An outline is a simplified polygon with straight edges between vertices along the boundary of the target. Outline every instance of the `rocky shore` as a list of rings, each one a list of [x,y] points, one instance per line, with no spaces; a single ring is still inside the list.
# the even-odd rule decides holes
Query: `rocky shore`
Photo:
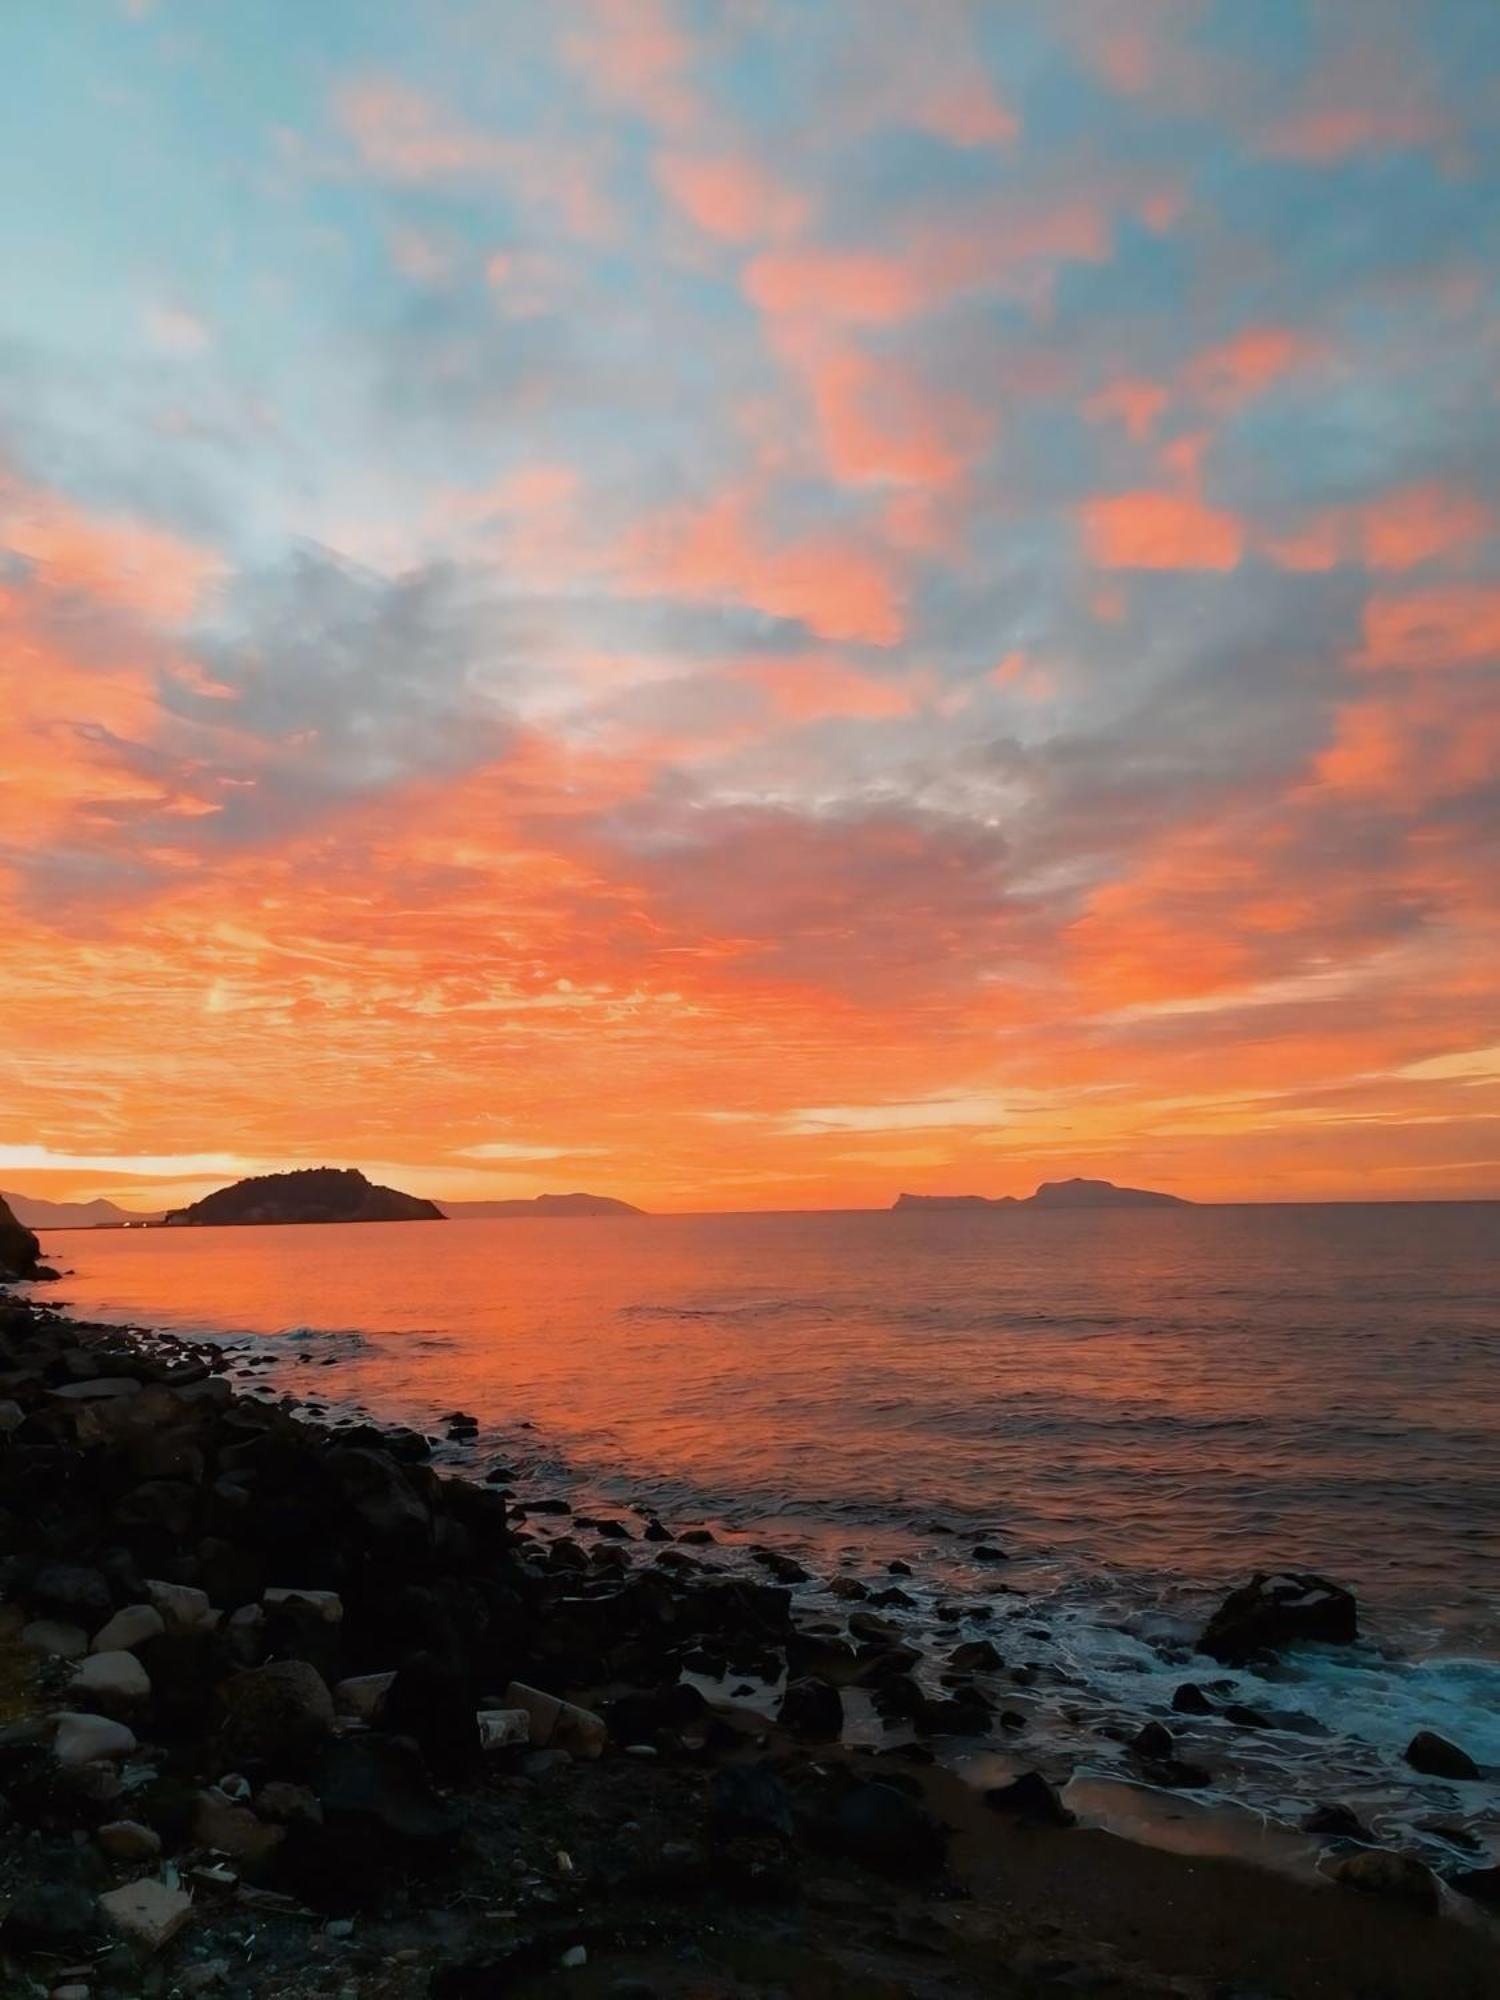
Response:
[[[1496,1871],[1476,1868],[1456,1898],[1417,1860],[1374,1847],[1330,1807],[1318,1880],[1138,1847],[1080,1822],[1056,1789],[1067,1773],[1031,1767],[1000,1652],[984,1640],[923,1660],[882,1612],[899,1579],[843,1579],[841,1618],[798,1613],[795,1561],[766,1549],[763,1581],[716,1569],[707,1528],[648,1520],[569,1519],[566,1501],[438,1475],[417,1432],[311,1421],[291,1405],[235,1393],[221,1350],[82,1324],[0,1295],[0,1993],[82,2000],[148,1994],[404,1996],[850,1996],[1064,1994],[1478,1996],[1500,1994],[1500,1951],[1486,1915]],[[1229,1599],[1204,1641],[1219,1660],[1288,1636],[1339,1637],[1356,1614],[1352,1600],[1317,1578],[1266,1577]],[[970,1736],[1009,1744],[1015,1775],[981,1791],[941,1766],[932,1746]],[[1171,1788],[1184,1761],[1170,1729],[1137,1745],[1142,1782]],[[853,1749],[844,1724],[856,1700],[890,1726],[888,1743]]]

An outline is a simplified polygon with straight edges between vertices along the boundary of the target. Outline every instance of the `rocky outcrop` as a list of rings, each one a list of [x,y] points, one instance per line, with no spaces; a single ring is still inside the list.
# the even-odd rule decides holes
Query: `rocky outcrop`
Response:
[[[640,1216],[644,1211],[623,1200],[584,1192],[545,1194],[529,1199],[445,1202],[441,1205],[449,1219],[509,1219],[529,1217],[573,1217]]]
[[[976,1195],[927,1195],[900,1193],[892,1207],[896,1210],[981,1210],[1026,1207],[1070,1209],[1178,1207],[1194,1205],[1180,1197],[1155,1191],[1121,1186],[1102,1180],[1074,1178],[1063,1181],[1041,1183],[1030,1197],[1001,1196],[993,1198]]]
[[[186,1207],[166,1213],[167,1226],[211,1226],[435,1220],[444,1219],[442,1210],[430,1201],[370,1182],[359,1170],[322,1167],[248,1178],[219,1190]]]
[[[1299,1643],[1349,1644],[1359,1636],[1356,1598],[1344,1588],[1313,1573],[1256,1573],[1249,1582],[1229,1595],[1208,1622],[1198,1642],[1199,1650],[1226,1665],[1242,1665],[1257,1656]]]
[[[40,1263],[40,1247],[36,1236],[18,1221],[5,1201],[0,1197],[0,1282],[28,1280],[37,1275]]]

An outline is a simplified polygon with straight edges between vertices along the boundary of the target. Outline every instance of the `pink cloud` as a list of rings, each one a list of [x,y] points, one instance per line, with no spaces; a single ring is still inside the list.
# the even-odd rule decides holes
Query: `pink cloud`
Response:
[[[1157,570],[1229,570],[1238,564],[1245,544],[1241,524],[1234,516],[1212,508],[1193,496],[1159,491],[1143,490],[1100,497],[1085,503],[1081,513],[1085,545],[1091,560],[1105,567]]]
[[[1150,437],[1159,418],[1170,402],[1170,393],[1162,384],[1139,378],[1119,378],[1107,384],[1084,403],[1085,414],[1095,420],[1117,421],[1123,425],[1129,437],[1136,442],[1144,442]]]
[[[1463,555],[1496,532],[1496,513],[1468,489],[1432,481],[1402,487],[1369,502],[1320,512],[1289,534],[1269,535],[1262,542],[1267,554],[1284,567],[1304,571],[1325,570],[1355,562],[1375,571],[1403,572],[1439,558]]]
[[[173,535],[119,517],[93,517],[59,495],[9,480],[0,466],[0,547],[34,564],[44,589],[88,596],[162,622],[177,623],[190,617],[222,566],[216,554]]]
[[[1325,357],[1324,345],[1289,328],[1265,325],[1248,328],[1200,355],[1190,367],[1187,380],[1194,393],[1212,406],[1231,408],[1247,402],[1284,377]]]
[[[666,152],[656,159],[656,176],[670,199],[704,233],[725,241],[740,243],[795,235],[803,226],[809,209],[805,199],[759,163],[743,155]]]
[[[753,661],[745,668],[746,675],[768,694],[780,718],[799,723],[836,717],[878,720],[908,716],[919,703],[919,691],[910,682],[876,678],[845,663],[816,655]]]
[[[1440,670],[1500,662],[1500,586],[1468,583],[1413,592],[1376,594],[1365,607],[1363,651],[1354,657],[1353,665],[1372,670]]]
[[[664,0],[575,0],[569,18],[576,23],[563,35],[562,56],[601,100],[634,113],[660,129],[676,131],[701,122],[701,110],[688,75],[696,52],[674,9]]]
[[[1310,78],[1291,109],[1272,124],[1263,138],[1266,152],[1310,165],[1328,165],[1364,152],[1433,145],[1446,141],[1452,128],[1414,54],[1385,44],[1368,43],[1339,50]]]

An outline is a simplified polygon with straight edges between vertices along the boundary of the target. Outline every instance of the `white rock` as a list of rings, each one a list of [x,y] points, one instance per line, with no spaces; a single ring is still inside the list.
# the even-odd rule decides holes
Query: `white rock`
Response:
[[[65,1767],[76,1768],[100,1760],[118,1761],[128,1756],[136,1747],[135,1734],[125,1724],[98,1715],[65,1711],[58,1716],[53,1748],[56,1760]]]
[[[13,1400],[4,1399],[0,1401],[0,1434],[9,1434],[19,1427],[25,1420],[25,1413],[19,1404]]]
[[[165,1631],[165,1622],[160,1611],[150,1604],[139,1604],[126,1607],[115,1613],[95,1635],[90,1646],[90,1652],[99,1653],[123,1650],[129,1651]]]
[[[338,1593],[326,1590],[274,1587],[263,1591],[262,1603],[269,1609],[281,1607],[303,1607],[312,1611],[326,1623],[341,1623],[344,1608]]]
[[[95,1652],[79,1664],[70,1678],[69,1689],[77,1696],[87,1696],[111,1708],[126,1707],[146,1701],[151,1694],[151,1682],[146,1671],[132,1653],[122,1650]]]
[[[159,1835],[150,1827],[132,1820],[119,1820],[100,1825],[96,1831],[96,1840],[105,1853],[118,1861],[132,1863],[151,1861],[159,1856],[162,1844]]]
[[[20,1643],[24,1649],[40,1654],[68,1659],[80,1659],[88,1652],[88,1635],[79,1627],[62,1621],[42,1619],[30,1622],[21,1630]]]
[[[106,1921],[149,1954],[157,1951],[180,1931],[191,1915],[193,1902],[187,1893],[149,1877],[99,1896],[98,1906]]]
[[[375,1719],[382,1710],[397,1674],[393,1671],[347,1678],[336,1684],[333,1691],[336,1706],[340,1712],[368,1721]]]
[[[525,1708],[530,1718],[530,1742],[538,1746],[551,1745],[587,1759],[596,1759],[602,1754],[607,1738],[607,1729],[602,1716],[522,1683],[511,1682],[502,1697],[505,1708]]]
[[[531,1718],[526,1708],[478,1710],[476,1716],[480,1739],[480,1750],[489,1751],[530,1743]]]
[[[580,1944],[570,1948],[560,1957],[559,1964],[562,1968],[571,1969],[581,1967],[587,1963],[588,1955],[586,1947]]]
[[[168,1626],[184,1629],[209,1623],[211,1608],[207,1594],[199,1589],[158,1580],[147,1580],[146,1591],[151,1603],[160,1613]]]

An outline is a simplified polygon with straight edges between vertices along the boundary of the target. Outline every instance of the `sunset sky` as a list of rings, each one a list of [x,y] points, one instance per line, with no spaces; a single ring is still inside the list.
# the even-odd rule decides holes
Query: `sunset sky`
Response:
[[[294,0],[290,0],[59,0],[4,8],[0,50],[0,1188],[156,1207],[249,1171],[329,1161],[454,1198],[590,1187],[665,1209],[886,1204],[898,1190],[1012,1192],[1076,1171],[1217,1199],[1500,1195],[1500,10],[1493,0]]]

